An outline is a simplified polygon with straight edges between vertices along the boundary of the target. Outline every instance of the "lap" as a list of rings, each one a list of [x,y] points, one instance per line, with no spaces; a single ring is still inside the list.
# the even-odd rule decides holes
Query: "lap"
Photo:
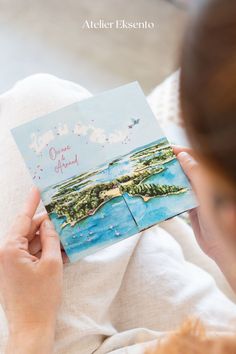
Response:
[[[64,274],[64,290],[63,305],[59,314],[57,330],[56,353],[90,353],[98,348],[107,336],[111,339],[109,350],[118,345],[124,346],[137,339],[137,335],[147,340],[152,338],[179,325],[185,317],[191,314],[203,318],[209,325],[218,330],[228,329],[236,320],[236,311],[233,305],[217,287],[213,278],[201,268],[191,263],[190,254],[194,253],[195,246],[184,247],[188,242],[188,232],[181,232],[178,219],[174,219],[114,245],[84,259],[80,262],[66,266]],[[1,198],[7,202],[0,204],[0,212],[2,216],[1,235],[2,237],[13,217],[17,213],[32,182],[10,134],[9,128],[89,96],[89,92],[77,85],[48,75],[36,75],[22,81],[4,95],[0,96],[0,118],[3,126],[0,133],[1,149],[0,166],[2,173],[0,177]],[[0,324],[2,338],[6,336],[6,325],[2,314]]]

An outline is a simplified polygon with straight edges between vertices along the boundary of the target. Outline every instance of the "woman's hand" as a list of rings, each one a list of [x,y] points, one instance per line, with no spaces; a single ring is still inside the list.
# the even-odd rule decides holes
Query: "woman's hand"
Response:
[[[216,262],[223,272],[234,290],[236,292],[236,275],[235,271],[236,267],[236,250],[234,244],[231,239],[229,239],[218,223],[217,218],[212,205],[213,204],[209,189],[210,183],[209,176],[192,155],[191,149],[177,146],[174,146],[173,149],[185,173],[189,179],[195,192],[200,205],[200,206],[190,211],[189,214],[193,230],[197,241],[203,251]]]
[[[215,222],[212,226],[211,218],[209,214],[209,209],[203,207],[203,203],[202,199],[206,200],[204,193],[204,185],[202,182],[203,177],[199,163],[193,158],[191,149],[178,146],[174,146],[173,148],[176,155],[185,173],[189,179],[194,190],[197,198],[200,202],[200,206],[190,211],[189,215],[193,230],[197,240],[201,248],[209,257],[214,258],[216,252],[218,252],[219,244],[220,240],[216,237]]]
[[[51,353],[53,345],[56,319],[57,314],[61,300],[63,275],[63,264],[60,246],[60,241],[52,223],[44,214],[34,218],[34,216],[40,200],[40,195],[37,189],[33,188],[22,210],[22,212],[16,219],[5,238],[5,242],[0,249],[0,282],[1,286],[0,290],[1,300],[8,322],[9,328],[9,337],[7,353],[22,353],[26,354],[31,353]],[[29,248],[29,244],[33,241],[35,237],[40,237],[41,251],[38,255],[33,255]]]

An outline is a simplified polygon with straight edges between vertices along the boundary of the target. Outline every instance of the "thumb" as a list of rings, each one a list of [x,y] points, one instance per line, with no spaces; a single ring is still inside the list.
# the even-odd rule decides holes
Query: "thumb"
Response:
[[[42,248],[42,250],[41,261],[48,260],[52,261],[51,260],[55,261],[62,262],[60,243],[59,237],[56,231],[52,222],[48,219],[47,219],[42,222],[42,223],[40,227],[40,237]]]
[[[197,161],[188,153],[185,151],[181,151],[177,156],[178,159],[185,173],[189,179],[196,193],[197,193],[199,185],[199,165]]]

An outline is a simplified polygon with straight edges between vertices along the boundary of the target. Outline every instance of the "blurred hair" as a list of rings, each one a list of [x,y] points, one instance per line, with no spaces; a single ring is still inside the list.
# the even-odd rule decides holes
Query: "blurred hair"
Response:
[[[236,337],[231,335],[214,337],[207,336],[206,332],[203,326],[199,321],[195,320],[187,320],[180,329],[164,339],[159,341],[156,347],[152,349],[147,350],[146,354],[236,354]]]
[[[236,184],[236,1],[232,0],[212,0],[201,2],[195,11],[187,29],[182,52],[181,67],[180,92],[182,113],[184,124],[191,142],[196,152],[221,173],[235,188]]]

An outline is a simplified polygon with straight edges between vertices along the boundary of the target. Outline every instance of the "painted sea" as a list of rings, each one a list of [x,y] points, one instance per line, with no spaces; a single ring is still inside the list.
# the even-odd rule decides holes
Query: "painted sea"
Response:
[[[74,176],[67,180],[43,190],[42,197],[51,218],[60,236],[61,241],[70,260],[75,261],[98,250],[135,234],[149,227],[183,212],[196,206],[194,195],[188,180],[184,174],[167,140],[164,138],[136,149],[124,156],[120,156],[78,176]]]

